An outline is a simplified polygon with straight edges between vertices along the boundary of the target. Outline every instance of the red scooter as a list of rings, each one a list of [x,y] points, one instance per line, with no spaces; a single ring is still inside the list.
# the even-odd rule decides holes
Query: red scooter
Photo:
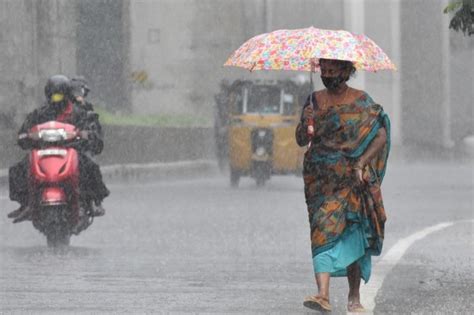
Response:
[[[91,213],[91,201],[82,199],[79,190],[79,159],[76,147],[86,140],[81,138],[81,134],[74,125],[55,121],[51,121],[32,127],[28,133],[19,135],[20,139],[29,138],[32,144],[29,162],[30,167],[29,174],[29,205],[32,210],[31,219],[34,227],[46,236],[48,245],[53,247],[65,245],[69,245],[71,235],[77,235],[91,225],[94,219]]]

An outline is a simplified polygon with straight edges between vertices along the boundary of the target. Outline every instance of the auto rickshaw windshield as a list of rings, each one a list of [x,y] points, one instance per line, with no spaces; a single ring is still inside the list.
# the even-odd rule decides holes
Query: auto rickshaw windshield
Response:
[[[291,115],[293,111],[293,95],[289,94],[285,94],[284,90],[278,87],[266,86],[254,86],[250,87],[244,87],[242,91],[242,114],[261,114],[265,115],[269,114],[286,115]]]

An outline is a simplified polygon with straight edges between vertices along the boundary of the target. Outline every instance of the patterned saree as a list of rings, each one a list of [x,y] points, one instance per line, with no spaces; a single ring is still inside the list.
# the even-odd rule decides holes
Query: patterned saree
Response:
[[[346,268],[355,261],[359,264],[362,278],[368,282],[371,270],[371,256],[381,254],[384,235],[384,225],[386,218],[380,188],[385,172],[390,146],[390,123],[388,117],[381,106],[374,103],[370,96],[365,93],[351,104],[337,105],[324,110],[315,110],[315,133],[310,147],[305,155],[303,170],[306,202],[310,221],[313,264],[315,273],[328,272],[333,276],[347,276]],[[359,184],[355,176],[354,166],[357,160],[365,151],[375,137],[380,128],[385,128],[387,135],[387,141],[384,146],[362,171],[368,184]],[[299,145],[305,145],[308,141],[305,128],[300,124],[296,130],[296,138]]]

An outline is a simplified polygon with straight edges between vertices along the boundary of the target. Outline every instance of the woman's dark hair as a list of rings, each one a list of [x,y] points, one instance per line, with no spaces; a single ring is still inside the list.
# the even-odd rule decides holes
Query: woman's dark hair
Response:
[[[356,69],[354,65],[351,61],[340,60],[334,59],[325,59],[321,58],[320,60],[319,58],[319,65],[326,62],[338,65],[342,70],[349,70],[349,77],[345,80],[347,81],[350,79],[349,78],[355,75]]]

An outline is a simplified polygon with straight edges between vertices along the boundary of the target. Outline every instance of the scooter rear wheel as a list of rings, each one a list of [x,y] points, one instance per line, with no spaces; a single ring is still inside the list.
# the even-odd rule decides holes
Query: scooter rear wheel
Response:
[[[259,187],[261,187],[265,185],[266,179],[262,177],[257,177],[256,180],[256,185]]]
[[[231,187],[235,188],[239,186],[240,176],[240,175],[239,171],[232,169],[230,171],[230,181]]]
[[[71,236],[68,230],[62,227],[56,226],[56,227],[49,229],[47,236],[46,234],[48,248],[49,247],[60,247],[69,246],[70,242],[70,238]]]
[[[38,218],[41,223],[41,229],[42,233],[46,235],[47,243],[48,247],[59,247],[68,246],[70,243],[71,232],[68,217],[68,213],[67,209],[63,206],[57,206],[53,207],[49,207],[40,209],[40,214]]]

